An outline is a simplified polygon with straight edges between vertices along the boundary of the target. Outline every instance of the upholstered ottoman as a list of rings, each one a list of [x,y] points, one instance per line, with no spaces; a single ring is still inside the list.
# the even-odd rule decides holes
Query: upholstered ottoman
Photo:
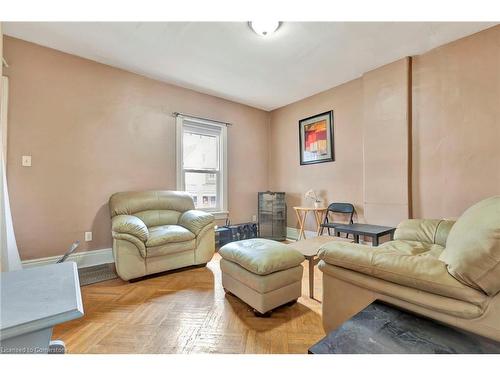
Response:
[[[222,247],[219,252],[222,258],[220,262],[222,273],[222,284],[225,290],[231,293],[253,307],[256,315],[265,314],[277,307],[297,300],[301,295],[301,289],[303,269],[301,264],[304,260],[304,256],[298,251],[279,242],[263,239],[249,239],[230,243]]]

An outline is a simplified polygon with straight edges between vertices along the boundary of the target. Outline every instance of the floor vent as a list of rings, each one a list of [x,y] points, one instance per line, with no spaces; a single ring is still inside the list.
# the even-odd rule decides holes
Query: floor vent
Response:
[[[81,286],[92,284],[100,282],[117,278],[117,276],[114,263],[108,263],[82,268],[78,269],[79,277]]]

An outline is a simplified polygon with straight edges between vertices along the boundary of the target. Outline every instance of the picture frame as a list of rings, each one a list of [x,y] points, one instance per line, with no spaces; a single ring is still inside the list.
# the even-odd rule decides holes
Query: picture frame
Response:
[[[300,165],[307,165],[334,161],[334,124],[333,109],[310,117],[299,120],[299,143]]]

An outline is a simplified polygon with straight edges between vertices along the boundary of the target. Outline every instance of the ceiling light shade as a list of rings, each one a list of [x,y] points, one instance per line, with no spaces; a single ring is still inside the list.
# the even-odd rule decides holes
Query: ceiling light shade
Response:
[[[264,37],[270,36],[272,34],[278,29],[280,25],[280,21],[250,21],[249,24],[250,28],[257,34]]]

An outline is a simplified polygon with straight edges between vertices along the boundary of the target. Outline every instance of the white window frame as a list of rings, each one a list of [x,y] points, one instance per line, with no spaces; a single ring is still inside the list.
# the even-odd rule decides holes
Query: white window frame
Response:
[[[203,126],[220,129],[219,159],[220,163],[219,179],[218,188],[219,206],[218,210],[200,209],[212,213],[216,219],[226,219],[228,216],[228,178],[227,161],[227,125],[220,123],[182,115],[176,115],[176,165],[177,171],[176,176],[177,190],[181,191],[185,191],[185,187],[183,161],[183,143],[184,125],[191,125],[202,127]]]

